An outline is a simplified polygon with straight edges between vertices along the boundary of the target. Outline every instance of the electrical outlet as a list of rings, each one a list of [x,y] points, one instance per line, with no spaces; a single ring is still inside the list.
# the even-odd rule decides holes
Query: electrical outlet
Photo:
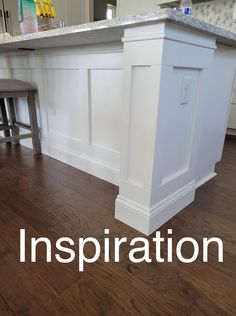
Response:
[[[184,77],[182,81],[181,95],[180,98],[180,105],[186,105],[190,103],[191,93],[192,79],[189,77]]]

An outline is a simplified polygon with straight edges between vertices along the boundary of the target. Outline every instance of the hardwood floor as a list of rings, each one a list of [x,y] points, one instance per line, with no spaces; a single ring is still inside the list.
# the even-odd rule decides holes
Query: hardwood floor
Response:
[[[77,241],[79,237],[93,236],[101,241],[104,228],[109,228],[112,236],[133,238],[142,235],[114,219],[114,202],[119,188],[45,156],[33,157],[32,152],[24,147],[4,145],[0,146],[0,304],[0,315],[31,315],[35,316],[50,315],[146,315],[208,315],[213,316],[236,315],[236,256],[235,251],[236,223],[235,219],[236,203],[236,142],[234,138],[226,141],[223,160],[217,167],[219,176],[198,190],[195,202],[180,213],[161,228],[162,235],[166,237],[168,228],[172,228],[174,243],[185,236],[191,236],[200,242],[205,237],[219,236],[224,242],[224,263],[216,263],[216,249],[211,246],[209,263],[203,263],[200,259],[191,265],[179,263],[176,257],[173,263],[131,264],[127,256],[128,246],[122,247],[120,264],[111,263],[105,264],[102,259],[92,265],[87,265],[84,273],[79,273],[77,262],[65,265],[54,262],[50,264],[45,263],[44,248],[39,248],[39,259],[37,264],[29,263],[19,264],[19,229],[26,228],[27,238],[45,236],[53,241],[64,236],[70,237]],[[183,249],[186,254],[192,250],[187,247]],[[29,253],[29,244],[25,247]]]

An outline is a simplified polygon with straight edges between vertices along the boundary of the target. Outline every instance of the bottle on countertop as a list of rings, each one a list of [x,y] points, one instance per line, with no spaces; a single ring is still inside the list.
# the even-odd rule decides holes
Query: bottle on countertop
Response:
[[[191,0],[182,0],[179,7],[179,12],[180,12],[185,15],[191,15],[192,11],[192,7],[193,5]]]
[[[38,26],[36,12],[36,6],[34,0],[18,0],[18,13],[19,19],[18,17],[20,24],[20,28],[21,34],[26,34],[33,33],[38,31]]]

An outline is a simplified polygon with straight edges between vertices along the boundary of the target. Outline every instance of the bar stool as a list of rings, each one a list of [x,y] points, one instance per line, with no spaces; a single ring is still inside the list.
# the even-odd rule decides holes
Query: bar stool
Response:
[[[36,155],[41,153],[41,148],[39,136],[39,131],[37,121],[37,116],[34,95],[37,91],[31,85],[23,81],[18,80],[6,79],[0,79],[0,114],[1,120],[0,127],[0,131],[3,131],[4,135],[5,136],[0,138],[0,143],[7,143],[11,142],[15,144],[19,144],[19,140],[23,139],[32,138],[34,154]],[[16,117],[15,105],[14,98],[26,97],[27,99],[29,115],[30,125],[28,125],[18,121]],[[30,133],[19,135],[19,129],[20,127],[27,130],[30,130]],[[8,109],[6,106],[7,103]]]

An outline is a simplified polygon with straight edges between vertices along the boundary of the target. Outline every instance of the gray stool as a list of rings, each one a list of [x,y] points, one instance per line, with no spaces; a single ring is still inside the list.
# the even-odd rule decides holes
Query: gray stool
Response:
[[[41,154],[41,148],[39,136],[39,131],[37,121],[37,116],[34,95],[37,91],[31,85],[25,82],[17,80],[7,79],[0,79],[0,116],[2,120],[0,124],[0,131],[4,131],[4,137],[0,137],[0,143],[7,143],[11,142],[15,144],[19,144],[19,140],[23,139],[32,138],[34,154]],[[30,125],[25,124],[17,121],[15,107],[14,98],[26,97],[27,99],[29,113]],[[19,135],[19,127],[31,131],[27,134]],[[7,104],[8,108],[8,112],[6,109],[6,104]],[[5,98],[7,102],[5,103]]]

